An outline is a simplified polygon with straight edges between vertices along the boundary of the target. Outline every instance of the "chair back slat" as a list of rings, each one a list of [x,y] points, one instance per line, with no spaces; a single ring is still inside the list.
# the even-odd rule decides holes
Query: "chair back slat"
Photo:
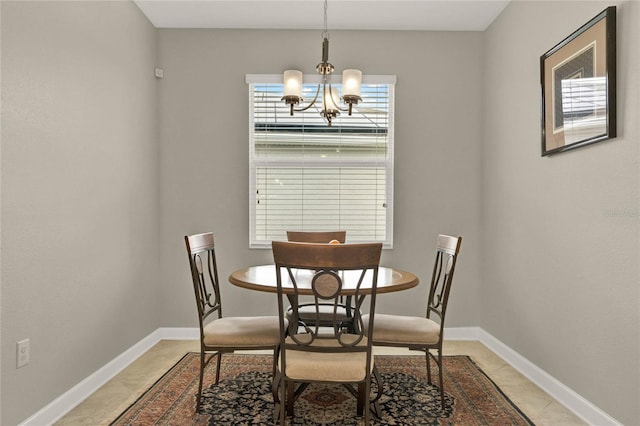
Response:
[[[191,254],[200,253],[207,250],[215,248],[213,233],[203,233],[184,237],[188,244],[189,250]]]
[[[274,242],[272,244],[274,262],[288,267],[302,269],[311,269],[321,267],[332,269],[356,269],[365,268],[370,269],[379,265],[381,251],[375,250],[381,243],[344,244],[336,245],[295,242]]]
[[[456,237],[440,234],[437,240],[437,250],[450,254],[457,255],[459,251],[462,238],[460,237]]]
[[[287,231],[287,237],[288,241],[293,242],[322,243],[328,243],[332,241],[337,241],[344,244],[346,240],[346,231]]]

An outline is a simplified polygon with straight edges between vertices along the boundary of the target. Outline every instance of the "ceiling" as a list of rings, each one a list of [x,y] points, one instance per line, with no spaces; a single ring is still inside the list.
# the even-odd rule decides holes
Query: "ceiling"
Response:
[[[508,4],[510,0],[328,0],[328,30],[422,30],[445,31],[484,31]],[[323,13],[324,8],[322,0],[133,0],[156,28],[213,28],[236,29],[322,29],[324,24]]]

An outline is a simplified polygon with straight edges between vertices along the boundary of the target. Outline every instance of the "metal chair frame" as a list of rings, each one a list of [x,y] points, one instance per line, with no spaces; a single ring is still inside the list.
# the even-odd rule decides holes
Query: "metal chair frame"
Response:
[[[374,340],[374,346],[382,346],[401,347],[425,352],[428,384],[432,385],[431,364],[431,358],[435,361],[438,367],[441,403],[442,408],[445,409],[445,404],[443,380],[442,353],[445,317],[456,264],[463,238],[439,234],[437,243],[436,256],[432,273],[432,277],[427,300],[426,319],[432,319],[436,316],[439,321],[439,338],[437,343],[429,345],[403,342],[390,342]],[[431,353],[430,350],[435,350],[436,354]]]
[[[219,346],[205,344],[205,327],[209,321],[223,318],[217,264],[215,250],[214,237],[212,233],[204,233],[184,237],[192,278],[196,301],[200,334],[200,363],[199,382],[196,407],[196,411],[200,412],[202,400],[202,391],[204,370],[213,358],[217,356],[215,384],[219,383],[221,362],[223,353],[232,353],[236,350],[261,350],[270,349],[274,351],[273,364],[273,371],[275,375],[278,344],[262,345]]]
[[[302,392],[307,384],[321,380],[287,376],[287,356],[290,351],[303,351],[311,354],[315,352],[335,353],[338,357],[341,353],[362,352],[366,354],[365,378],[354,382],[339,382],[348,385],[357,385],[358,391],[350,389],[357,397],[358,415],[363,415],[365,424],[369,424],[371,403],[376,402],[379,396],[372,400],[370,395],[372,377],[379,380],[373,357],[371,336],[364,329],[372,330],[375,315],[378,269],[382,245],[378,243],[336,245],[273,241],[272,246],[277,278],[277,287],[279,316],[282,327],[286,318],[285,295],[294,311],[288,329],[281,329],[280,352],[278,368],[274,381],[277,397],[275,409],[281,424],[285,424],[285,405],[288,415],[293,416],[294,401]],[[322,327],[318,321],[300,326],[297,317],[298,300],[301,295],[297,275],[301,270],[307,270],[307,275],[312,273],[311,287],[316,307],[316,315],[320,315],[317,305],[329,302],[333,304],[334,318],[330,327]],[[356,305],[354,311],[354,328],[346,327],[337,315],[344,271],[356,271],[359,276],[357,287],[353,296]],[[372,274],[372,288],[364,294],[360,287],[367,274]],[[364,326],[360,313],[362,305],[367,305],[369,313],[368,327]],[[292,284],[292,288],[283,289],[283,282]],[[329,341],[331,346],[322,346],[322,340]],[[295,390],[295,383],[300,383],[299,387]],[[364,303],[366,299],[370,300],[368,304]]]

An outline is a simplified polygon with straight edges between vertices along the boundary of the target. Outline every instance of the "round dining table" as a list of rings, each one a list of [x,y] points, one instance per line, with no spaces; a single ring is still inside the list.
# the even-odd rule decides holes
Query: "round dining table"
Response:
[[[236,286],[252,290],[273,293],[277,293],[277,272],[274,264],[248,267],[238,270],[229,275],[229,281]],[[392,268],[379,266],[378,270],[377,293],[391,293],[416,287],[419,283],[418,277],[412,273]],[[343,285],[339,294],[349,298],[357,293],[362,299],[372,292],[373,272],[369,269],[363,279],[360,290],[356,292],[356,286],[361,274],[362,270],[349,271],[338,271],[341,275]],[[313,295],[311,288],[311,282],[315,274],[313,270],[299,269],[292,270],[298,286],[298,295]],[[290,300],[295,296],[295,291],[286,268],[281,273],[283,281],[282,290]],[[380,410],[377,403],[382,394],[383,385],[379,376],[377,397],[373,400],[372,411],[379,417]],[[300,394],[309,383],[302,383],[296,394]],[[348,384],[344,385],[357,397],[357,392]]]
[[[229,281],[236,286],[252,290],[273,293],[277,293],[277,281],[276,268],[274,264],[254,266],[238,270],[229,275]],[[393,268],[380,266],[378,270],[378,277],[377,294],[388,293],[405,290],[415,287],[420,283],[417,276],[411,273]],[[314,275],[312,270],[294,270],[300,295],[312,295],[311,282]],[[361,271],[340,271],[343,276],[343,287],[339,294],[348,296],[356,293],[356,287]],[[371,294],[373,273],[369,270],[363,281],[359,294]],[[295,291],[288,275],[285,271],[282,275],[283,279],[283,293],[291,294]]]

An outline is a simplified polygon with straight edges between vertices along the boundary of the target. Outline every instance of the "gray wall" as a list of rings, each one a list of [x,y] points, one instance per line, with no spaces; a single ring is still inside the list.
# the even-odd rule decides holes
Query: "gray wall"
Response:
[[[639,229],[640,159],[638,118],[640,114],[639,100],[640,2],[516,2],[511,3],[485,34],[484,122],[482,165],[482,244],[483,250],[481,327],[624,424],[637,425],[640,421],[640,360]],[[618,4],[618,138],[550,157],[540,158],[539,57],[610,4]]]
[[[159,228],[158,202],[157,91],[153,70],[157,59],[157,33],[133,2],[2,2],[2,158],[1,169],[2,195],[2,308],[1,313],[2,357],[2,425],[13,425],[28,417],[157,328],[160,314],[156,308]],[[31,364],[16,370],[16,341],[31,338]]]
[[[212,230],[216,234],[221,278],[225,279],[233,270],[250,265],[271,262],[271,250],[249,249],[248,92],[244,74],[281,74],[284,69],[292,68],[313,74],[322,54],[320,31],[165,30],[159,30],[160,60],[165,76],[160,85],[161,219],[162,234],[163,326],[196,326],[192,296],[189,292],[189,277],[182,239],[185,234]],[[464,236],[449,324],[455,326],[475,325],[481,312],[479,305],[479,242],[481,118],[480,114],[481,72],[469,69],[482,62],[482,33],[398,32],[345,32],[331,31],[330,59],[340,72],[345,68],[360,68],[368,74],[397,74],[396,92],[394,249],[383,251],[382,263],[415,272],[424,282],[419,288],[378,299],[380,309],[423,315],[427,281],[430,277],[435,240],[439,232]],[[275,299],[272,295],[257,293],[227,285],[222,291],[227,315],[247,313],[264,314],[274,313]]]
[[[320,31],[155,30],[132,3],[116,2],[1,2],[2,21],[1,284],[2,424],[15,425],[160,326],[191,327],[196,325],[182,236],[208,230],[216,232],[221,276],[246,265],[270,262],[270,251],[248,249],[248,118],[246,73],[277,73],[291,67],[312,73],[320,55]],[[369,74],[396,74],[395,249],[383,252],[383,263],[416,272],[424,281],[417,289],[379,299],[382,311],[421,314],[435,235],[440,232],[464,235],[448,325],[481,327],[627,425],[638,423],[639,344],[639,173],[638,2],[619,2],[619,134],[618,139],[549,158],[539,157],[539,56],[609,4],[604,2],[513,2],[486,33],[331,32],[331,60],[337,68],[359,67]],[[228,286],[223,290],[228,314],[273,312],[272,297]],[[28,367],[15,369],[15,342],[31,337],[32,361]],[[166,78],[156,82],[152,69],[163,66]]]

